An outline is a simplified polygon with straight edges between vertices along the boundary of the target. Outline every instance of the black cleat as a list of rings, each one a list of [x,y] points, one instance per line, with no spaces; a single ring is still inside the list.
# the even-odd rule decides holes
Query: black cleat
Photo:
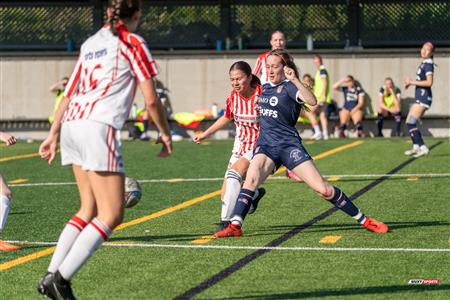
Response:
[[[258,206],[259,202],[264,196],[266,192],[266,190],[262,187],[258,189],[258,196],[254,199],[253,200],[248,212],[248,214],[253,214],[256,210]]]
[[[219,222],[218,226],[214,232],[215,233],[223,230],[228,227],[231,223],[231,221],[220,221],[220,224]]]
[[[70,281],[65,280],[58,271],[54,274],[48,273],[39,281],[38,288],[38,292],[52,299],[57,300],[76,300],[71,287]]]

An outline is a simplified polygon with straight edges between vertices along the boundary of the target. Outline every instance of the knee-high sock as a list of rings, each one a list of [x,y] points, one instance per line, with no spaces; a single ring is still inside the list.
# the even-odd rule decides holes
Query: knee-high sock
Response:
[[[254,196],[255,192],[247,189],[242,188],[238,197],[233,216],[231,220],[233,224],[240,225],[242,225],[244,219],[248,212]]]
[[[360,224],[364,223],[365,219],[365,215],[361,213],[359,209],[352,203],[345,193],[340,190],[340,189],[336,187],[332,187],[334,188],[334,195],[331,201],[334,205],[337,208],[341,210],[358,221]]]
[[[7,196],[3,195],[0,195],[0,233],[4,228],[9,212],[9,206],[10,200]]]
[[[420,132],[416,124],[409,123],[405,124],[407,125],[413,144],[417,144],[419,146],[425,145],[423,140]]]
[[[239,173],[232,169],[227,171],[226,180],[226,188],[223,201],[222,200],[221,221],[230,221],[236,204],[237,199],[239,195],[241,188],[242,177],[239,174]]]
[[[382,135],[383,121],[383,115],[380,113],[378,113],[377,119],[376,124],[377,122],[378,134],[378,135]]]
[[[48,270],[49,272],[54,273],[56,272],[70,250],[75,241],[82,230],[86,227],[87,223],[82,219],[74,215],[71,220],[69,220],[60,235],[58,241],[56,248],[51,260]]]
[[[401,113],[397,113],[395,114],[394,115],[394,119],[396,124],[395,129],[397,136],[399,136],[401,132]]]
[[[102,243],[108,239],[108,237],[111,233],[111,229],[104,223],[95,217],[83,230],[79,235],[66,257],[58,269],[63,278],[69,281],[75,273],[80,269]]]
[[[359,122],[355,124],[356,130],[360,131],[364,129],[363,128],[362,122]]]

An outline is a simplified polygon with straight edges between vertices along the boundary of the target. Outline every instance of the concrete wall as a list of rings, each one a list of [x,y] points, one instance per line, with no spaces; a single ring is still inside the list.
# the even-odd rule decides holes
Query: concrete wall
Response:
[[[162,71],[158,77],[169,90],[169,94],[175,112],[203,110],[208,108],[215,102],[222,106],[231,89],[228,77],[229,65],[238,60],[245,60],[253,66],[257,57],[257,52],[234,52],[224,53],[202,52],[191,52],[160,53],[155,52],[154,56]],[[41,119],[47,117],[53,106],[54,97],[48,90],[50,84],[71,73],[77,57],[65,54],[43,55],[21,55],[0,53],[0,119],[35,118]],[[338,51],[321,53],[331,78],[331,83],[348,74],[352,74],[362,85],[368,96],[367,114],[376,111],[379,88],[386,76],[391,76],[402,89],[403,109],[405,113],[414,96],[414,88],[404,91],[401,86],[405,77],[413,78],[420,62],[418,51],[366,51],[352,52]],[[450,51],[444,51],[435,55],[435,79],[433,87],[433,105],[427,115],[450,116]],[[301,74],[308,73],[314,75],[315,71],[311,58],[312,53],[292,52]],[[332,97],[340,103],[343,95],[334,91]],[[139,104],[143,102],[141,94],[137,93],[136,100]]]

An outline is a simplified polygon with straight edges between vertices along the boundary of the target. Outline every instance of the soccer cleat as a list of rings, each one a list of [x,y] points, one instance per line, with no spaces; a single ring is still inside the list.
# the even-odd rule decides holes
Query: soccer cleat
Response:
[[[324,140],[328,140],[329,138],[329,137],[328,133],[323,132],[322,135]]]
[[[228,227],[231,223],[231,221],[226,221],[222,220],[219,224],[215,231],[213,232],[215,233],[219,232],[223,230]]]
[[[405,155],[410,156],[415,155],[419,150],[419,146],[417,145],[413,145],[413,148],[404,152]]]
[[[357,136],[360,137],[364,137],[365,135],[363,131],[364,130],[358,130],[357,132]]]
[[[266,192],[267,191],[263,188],[259,188],[258,191],[258,196],[254,199],[253,200],[251,204],[249,209],[248,214],[253,214],[256,210],[258,206],[259,202],[264,196]]]
[[[316,140],[320,140],[322,137],[322,133],[320,132],[316,132],[312,137],[312,139]]]
[[[366,217],[366,219],[362,225],[364,227],[370,231],[377,233],[383,234],[388,232],[388,226],[385,224],[381,222],[376,220],[369,217]]]
[[[239,225],[231,224],[228,227],[221,231],[217,232],[213,235],[215,238],[234,237],[238,237],[242,236],[242,231],[240,226]]]
[[[76,300],[71,287],[70,281],[65,280],[58,271],[54,274],[48,273],[40,280],[38,287],[38,292],[52,299],[57,300]]]
[[[422,146],[420,146],[418,150],[417,150],[415,154],[411,155],[415,158],[417,158],[428,154],[429,153],[429,149],[424,145]]]
[[[292,179],[299,182],[303,182],[304,181],[293,172],[287,169],[286,168],[285,175],[285,176],[289,178],[290,179]]]
[[[0,251],[11,251],[20,250],[21,248],[19,247],[8,243],[0,240]]]
[[[339,134],[339,138],[346,138],[345,131],[344,130],[340,130]]]

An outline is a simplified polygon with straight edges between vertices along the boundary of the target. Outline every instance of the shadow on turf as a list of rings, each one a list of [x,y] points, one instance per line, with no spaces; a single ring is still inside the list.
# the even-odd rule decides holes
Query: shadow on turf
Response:
[[[303,292],[282,293],[276,294],[271,294],[251,295],[240,297],[227,297],[226,299],[250,299],[258,300],[281,299],[295,299],[318,298],[336,296],[347,296],[379,294],[392,294],[406,292],[410,292],[441,291],[450,290],[450,284],[434,285],[406,285],[379,286],[360,288],[353,288],[334,290],[323,290]]]
[[[132,241],[139,242],[148,242],[160,240],[177,241],[191,241],[198,238],[203,235],[200,233],[198,234],[185,234],[163,235],[152,235],[138,236],[120,237],[112,238],[107,241],[116,242]]]
[[[393,222],[385,221],[389,226],[390,231],[404,228],[425,227],[445,226],[449,226],[450,222],[444,221],[428,221],[404,222]],[[324,224],[314,225],[309,228],[307,232],[320,232],[350,230],[360,230],[361,226],[352,222],[347,224]],[[281,229],[284,231],[293,229],[299,226],[297,225],[278,225],[276,226],[269,226],[267,231],[279,230]],[[257,230],[259,231],[265,231],[264,230]]]

